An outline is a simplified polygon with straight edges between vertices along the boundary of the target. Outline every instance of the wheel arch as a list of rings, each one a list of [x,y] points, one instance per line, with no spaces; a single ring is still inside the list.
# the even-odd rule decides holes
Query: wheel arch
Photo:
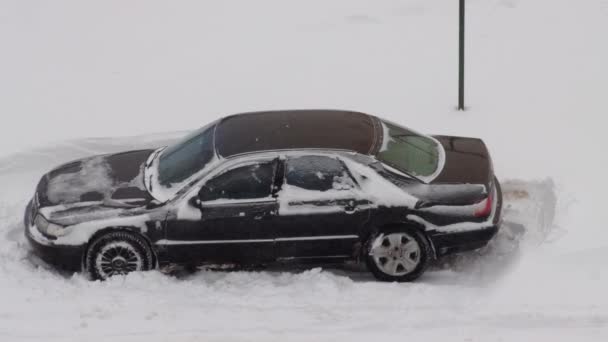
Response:
[[[383,232],[388,232],[404,228],[414,229],[420,232],[427,241],[431,249],[432,253],[432,258],[437,260],[437,253],[434,244],[432,240],[427,233],[424,225],[413,221],[405,220],[403,221],[387,222],[377,226],[370,230],[364,238],[366,244],[369,242],[371,237],[375,234]]]
[[[90,237],[85,246],[82,256],[81,261],[82,268],[84,271],[87,255],[92,242],[98,238],[106,234],[113,232],[125,232],[136,235],[144,240],[150,250],[152,254],[154,267],[157,268],[158,266],[158,259],[157,252],[149,237],[142,233],[140,229],[135,227],[125,226],[118,226],[114,227],[108,227],[101,229],[97,231]]]

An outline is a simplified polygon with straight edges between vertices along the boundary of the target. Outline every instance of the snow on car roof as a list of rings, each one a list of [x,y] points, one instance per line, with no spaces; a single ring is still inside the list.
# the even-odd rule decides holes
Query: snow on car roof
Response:
[[[271,111],[240,114],[227,117],[220,121],[215,131],[215,145],[219,156],[228,157],[239,154],[260,151],[290,149],[307,149],[312,148],[349,150],[364,154],[370,154],[376,146],[376,124],[372,116],[358,112],[334,110],[286,110],[282,111]]]

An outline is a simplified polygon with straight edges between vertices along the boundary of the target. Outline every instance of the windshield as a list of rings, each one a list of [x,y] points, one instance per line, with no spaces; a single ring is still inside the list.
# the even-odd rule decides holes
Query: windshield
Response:
[[[215,122],[193,132],[174,144],[163,150],[159,158],[158,165],[158,180],[161,185],[168,187],[178,183],[182,182],[204,168],[213,158],[215,154],[213,145]]]
[[[400,171],[404,172],[413,176],[423,178],[431,176],[435,173],[439,165],[440,153],[441,148],[436,140],[430,137],[424,136],[410,130],[385,121],[381,121],[383,129],[383,140],[381,148],[377,155],[378,160]]]

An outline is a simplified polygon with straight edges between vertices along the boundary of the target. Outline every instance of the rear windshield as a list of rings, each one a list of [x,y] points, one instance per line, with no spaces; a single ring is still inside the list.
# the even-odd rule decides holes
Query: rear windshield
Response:
[[[416,177],[424,177],[433,175],[438,168],[439,160],[440,147],[437,142],[433,139],[392,123],[381,120],[383,131],[383,139],[381,148],[376,157],[384,163],[396,169]]]

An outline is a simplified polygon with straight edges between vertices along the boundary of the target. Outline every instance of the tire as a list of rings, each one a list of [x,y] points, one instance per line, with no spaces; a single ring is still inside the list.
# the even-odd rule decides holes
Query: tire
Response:
[[[426,270],[430,262],[432,255],[431,247],[425,235],[419,229],[407,228],[404,227],[377,233],[372,235],[368,241],[365,250],[367,267],[378,280],[393,282],[407,282],[412,281],[420,277]]]
[[[85,270],[93,280],[105,280],[114,275],[123,275],[131,272],[140,271],[146,271],[154,268],[154,255],[144,238],[133,233],[122,231],[113,231],[100,236],[94,239],[89,245],[84,262]]]

